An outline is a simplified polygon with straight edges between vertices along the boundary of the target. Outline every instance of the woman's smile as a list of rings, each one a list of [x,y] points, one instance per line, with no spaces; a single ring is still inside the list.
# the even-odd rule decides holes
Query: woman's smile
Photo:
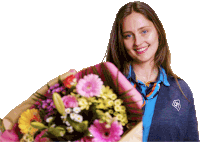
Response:
[[[143,47],[135,49],[134,49],[137,54],[142,54],[146,52],[148,50],[149,46],[145,46],[147,47]]]

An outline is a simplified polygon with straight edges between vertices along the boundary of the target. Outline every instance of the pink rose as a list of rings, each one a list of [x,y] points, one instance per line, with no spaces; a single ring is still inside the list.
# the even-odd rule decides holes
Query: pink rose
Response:
[[[50,139],[46,137],[41,138],[43,134],[47,131],[47,130],[48,129],[44,130],[39,134],[37,135],[34,142],[50,142]]]
[[[13,130],[9,130],[3,131],[5,132],[1,135],[0,136],[0,142],[12,141],[13,142],[19,142],[19,138],[17,134],[17,132],[20,136],[22,133],[21,134],[20,130],[18,126],[18,123],[15,123],[15,124],[12,129]]]
[[[67,96],[62,97],[62,100],[64,103],[65,108],[71,108],[78,107],[78,101],[75,99],[77,98],[71,95],[67,95]]]

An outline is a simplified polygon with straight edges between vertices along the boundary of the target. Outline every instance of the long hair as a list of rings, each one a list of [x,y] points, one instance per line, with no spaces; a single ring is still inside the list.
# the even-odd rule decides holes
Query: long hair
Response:
[[[162,66],[165,70],[167,75],[169,76],[173,76],[175,79],[180,90],[187,100],[189,101],[183,92],[178,81],[178,79],[182,79],[175,74],[174,74],[172,70],[170,65],[171,63],[171,55],[167,41],[165,31],[162,24],[159,19],[155,12],[150,6],[143,2],[136,1],[134,2],[129,2],[119,9],[119,11],[116,16],[116,18],[113,25],[107,50],[106,61],[112,62],[123,74],[127,76],[129,71],[129,67],[131,64],[133,60],[127,52],[124,45],[122,33],[123,21],[123,19],[129,15],[133,12],[135,12],[139,13],[143,15],[149,20],[153,23],[158,33],[159,41],[158,49],[155,55],[154,61],[156,66],[158,67]]]

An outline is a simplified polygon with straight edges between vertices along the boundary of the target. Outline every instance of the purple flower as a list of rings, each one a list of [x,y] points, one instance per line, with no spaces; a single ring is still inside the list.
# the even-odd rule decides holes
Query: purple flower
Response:
[[[51,89],[51,90],[60,86],[59,85],[57,82],[56,84],[50,87],[49,89]]]
[[[55,108],[55,106],[53,100],[52,101],[50,104],[51,107]]]
[[[46,103],[47,101],[47,103],[51,103],[51,99],[47,99]]]
[[[59,93],[63,93],[61,92],[65,90],[65,87],[64,86],[57,83],[55,85],[51,86],[50,86],[45,95],[47,98],[52,98],[52,94],[55,92]]]
[[[45,109],[46,109],[48,105],[47,104],[45,101],[42,105],[42,108]]]

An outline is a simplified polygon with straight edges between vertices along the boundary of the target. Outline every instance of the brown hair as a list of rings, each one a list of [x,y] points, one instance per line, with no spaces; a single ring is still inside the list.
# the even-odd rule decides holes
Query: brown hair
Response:
[[[170,65],[171,63],[171,55],[167,41],[165,31],[162,24],[159,19],[154,10],[147,4],[143,2],[136,1],[134,2],[130,2],[126,4],[122,7],[120,9],[116,16],[116,18],[113,25],[107,50],[106,61],[112,62],[124,75],[128,75],[129,69],[129,67],[133,60],[128,54],[124,46],[122,34],[122,29],[123,19],[130,14],[135,11],[135,12],[143,14],[145,17],[153,23],[158,33],[159,41],[158,49],[155,55],[154,61],[156,66],[158,67],[162,66],[165,70],[167,75],[169,76],[173,76],[175,79],[180,90],[187,100],[190,102],[185,95],[182,90],[179,83],[178,84],[178,79],[182,79],[175,74],[174,74],[172,70]]]

